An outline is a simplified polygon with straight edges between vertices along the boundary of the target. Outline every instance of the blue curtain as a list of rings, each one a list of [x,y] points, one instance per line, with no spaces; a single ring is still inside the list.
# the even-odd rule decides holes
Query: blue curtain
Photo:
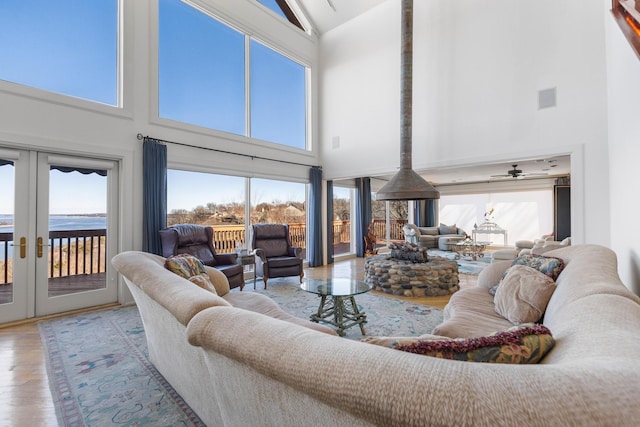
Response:
[[[436,226],[436,200],[419,200],[414,202],[414,222],[416,226],[423,227],[431,227]]]
[[[145,137],[143,145],[143,250],[152,253],[162,255],[162,249],[159,234],[159,230],[166,228],[167,202],[167,150],[165,145],[153,139]]]
[[[365,251],[365,243],[364,238],[367,234],[367,229],[371,221],[372,214],[371,199],[371,192],[370,177],[365,177],[363,178],[356,178],[356,253],[358,257],[364,257]]]
[[[335,261],[333,260],[334,252],[334,247],[333,242],[334,238],[333,229],[333,188],[333,181],[327,181],[327,264],[331,264]]]
[[[310,170],[310,177],[309,222],[308,245],[308,260],[310,268],[323,265],[322,225],[322,172],[321,168],[313,166]]]

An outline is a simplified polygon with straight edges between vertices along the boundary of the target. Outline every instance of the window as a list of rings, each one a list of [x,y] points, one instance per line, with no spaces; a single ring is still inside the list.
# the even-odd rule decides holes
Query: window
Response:
[[[307,148],[306,133],[307,104],[306,93],[306,70],[304,66],[214,18],[178,0],[160,0],[159,21],[159,62],[158,91],[159,117],[279,144],[303,150]],[[250,66],[246,68],[245,59]]]
[[[159,69],[159,116],[182,122],[241,135],[245,133],[244,35],[179,1],[173,0],[162,0],[160,6]]]
[[[532,240],[544,234],[550,234],[553,230],[553,190],[540,190],[538,191],[530,191],[461,195],[451,196],[441,195],[439,202],[440,207],[439,218],[440,222],[449,225],[455,224],[464,230],[467,234],[472,235],[474,225],[479,226],[489,217],[499,226],[508,231],[508,242],[514,242],[520,240]],[[502,237],[494,235],[483,235],[482,238],[493,239],[495,244],[503,244]],[[485,213],[489,213],[493,208],[493,212],[485,218]]]
[[[334,255],[346,254],[354,251],[351,245],[351,208],[353,196],[353,190],[349,188],[333,186],[333,235],[334,239],[333,243],[334,251]]]
[[[118,51],[119,21],[118,0],[95,0],[89,1],[67,0],[5,0],[0,2],[0,79],[6,81],[114,106],[118,105]]]
[[[301,149],[306,149],[305,84],[305,68],[255,41],[251,42],[251,137],[278,143]]]
[[[167,173],[167,225],[187,223],[212,226],[214,230],[214,245],[217,252],[224,253],[234,252],[238,241],[246,248],[245,227],[245,186],[246,178],[197,172],[169,169]]]
[[[301,183],[255,178],[251,180],[251,223],[288,223],[292,246],[301,248],[306,252],[306,185]]]

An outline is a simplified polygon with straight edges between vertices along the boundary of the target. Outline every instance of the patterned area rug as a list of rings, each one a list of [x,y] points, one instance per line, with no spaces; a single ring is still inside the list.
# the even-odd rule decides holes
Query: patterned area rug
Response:
[[[461,257],[460,259],[456,260],[459,268],[459,273],[462,273],[475,275],[479,274],[482,270],[490,264],[492,259],[489,253],[485,253],[485,256],[474,261],[469,257]],[[428,255],[430,256],[447,258],[454,261],[456,253],[451,251],[444,251],[437,249],[428,249]]]
[[[135,306],[127,306],[41,322],[39,327],[47,361],[47,371],[59,426],[141,426],[151,425],[174,426],[205,426],[202,422],[148,360],[147,346],[141,319]]]
[[[141,319],[135,306],[127,306],[50,320],[39,323],[41,337],[44,347],[50,385],[60,426],[119,426],[123,425],[202,426],[202,422],[148,360],[147,346]],[[428,333],[443,319],[440,309],[394,299],[370,292],[355,297],[360,310],[367,313],[366,334],[380,336],[413,336]],[[296,278],[270,279],[268,289],[253,290],[252,281],[247,282],[244,292],[258,292],[271,296],[285,311],[305,319],[318,308],[319,296],[300,290]],[[358,326],[346,330],[346,338],[358,340],[363,337]]]
[[[376,292],[369,292],[354,296],[360,312],[366,312],[367,318],[365,329],[367,335],[376,336],[413,336],[430,333],[435,326],[442,322],[442,313],[439,309],[420,304],[413,303],[391,298]],[[252,281],[248,281],[243,292],[256,292],[265,294],[278,303],[283,310],[298,317],[307,319],[318,310],[320,299],[318,295],[304,291],[300,288],[297,280],[293,278],[282,278],[280,279],[270,279],[266,290],[260,288],[265,287],[260,280],[257,285],[258,290],[253,290]],[[358,325],[346,330],[346,338],[358,340],[363,337]],[[233,292],[238,292],[237,287]]]

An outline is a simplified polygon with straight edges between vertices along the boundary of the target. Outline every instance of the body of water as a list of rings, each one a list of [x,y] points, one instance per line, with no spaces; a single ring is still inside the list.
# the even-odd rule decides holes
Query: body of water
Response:
[[[106,216],[84,216],[62,215],[53,215],[49,217],[49,231],[72,230],[99,229],[106,229]],[[0,215],[0,233],[12,233],[14,221],[13,216],[4,215]],[[9,242],[0,242],[0,260],[3,260],[5,248],[6,244],[9,258],[13,255],[13,248]]]

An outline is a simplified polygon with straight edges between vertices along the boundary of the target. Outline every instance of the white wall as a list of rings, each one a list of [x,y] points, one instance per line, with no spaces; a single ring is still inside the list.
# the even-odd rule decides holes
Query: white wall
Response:
[[[611,16],[606,12],[607,32],[609,103],[610,185],[609,198],[611,209],[611,246],[618,256],[619,273],[624,283],[637,294],[640,294],[640,230],[638,223],[640,208],[640,199],[637,187],[640,182],[640,176],[637,172],[640,155],[640,121],[638,117],[638,101],[640,97],[640,60],[634,53]],[[605,7],[610,9],[610,2],[605,0]]]
[[[576,242],[610,244],[609,211],[601,196],[609,190],[608,171],[605,46],[601,5],[575,0],[498,0],[490,2],[434,0],[414,2],[414,54],[413,165],[416,170],[502,161],[544,155],[572,153],[572,178],[574,215],[572,222]],[[332,179],[393,173],[399,164],[400,18],[400,0],[389,0],[367,13],[322,36],[320,41],[321,79],[321,153],[326,178]],[[558,106],[538,111],[537,91],[557,87]]]

